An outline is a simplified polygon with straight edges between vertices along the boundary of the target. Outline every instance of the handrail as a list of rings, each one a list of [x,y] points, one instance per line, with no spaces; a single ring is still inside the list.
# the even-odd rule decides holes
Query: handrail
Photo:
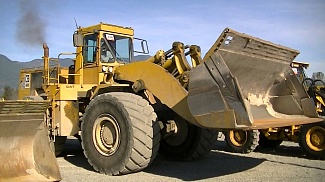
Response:
[[[60,76],[79,76],[80,80],[82,80],[82,74],[69,74],[71,73],[65,74],[61,74],[60,63],[60,56],[65,55],[73,55],[77,53],[64,52],[66,53],[60,53],[57,58],[51,58],[45,57],[44,60],[44,65],[47,65],[45,69],[44,68],[45,73],[43,77],[45,79],[45,83],[43,84],[50,85],[58,85],[60,81]],[[57,71],[56,76],[54,79],[52,76],[51,78],[52,74],[55,70]],[[54,80],[54,84],[53,82],[50,82]],[[80,83],[82,83],[81,81]]]

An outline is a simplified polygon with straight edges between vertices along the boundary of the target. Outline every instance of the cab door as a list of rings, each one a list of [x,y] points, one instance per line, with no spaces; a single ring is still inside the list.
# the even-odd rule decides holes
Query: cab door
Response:
[[[84,39],[83,56],[83,83],[86,84],[97,84],[99,83],[98,78],[98,52],[98,34],[88,34],[90,35],[85,35]]]

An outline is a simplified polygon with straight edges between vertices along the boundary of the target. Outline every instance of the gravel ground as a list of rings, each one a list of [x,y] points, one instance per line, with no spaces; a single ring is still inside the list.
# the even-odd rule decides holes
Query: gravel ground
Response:
[[[188,162],[179,162],[169,161],[158,155],[154,162],[142,172],[121,176],[109,176],[95,172],[89,164],[84,156],[80,145],[77,139],[68,138],[62,157],[58,157],[58,162],[63,180],[65,182],[113,181],[282,181],[313,181],[318,182],[325,181],[325,161],[308,159],[302,153],[297,143],[289,142],[285,142],[277,148],[272,150],[268,150],[257,148],[256,151],[249,154],[236,154],[228,152],[226,145],[222,138],[219,138],[210,154],[206,157],[199,160]]]

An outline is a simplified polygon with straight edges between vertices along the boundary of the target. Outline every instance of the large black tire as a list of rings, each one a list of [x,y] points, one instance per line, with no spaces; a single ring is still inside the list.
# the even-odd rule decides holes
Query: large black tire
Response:
[[[300,129],[299,140],[299,145],[304,153],[309,157],[311,158],[324,160],[325,158],[325,121],[321,122],[304,125],[302,125]]]
[[[266,137],[263,133],[260,133],[259,138],[259,143],[258,141],[259,145],[257,146],[269,149],[273,149],[279,146],[280,146],[280,145],[283,141],[283,139],[271,140]]]
[[[161,140],[160,148],[159,152],[166,157],[173,160],[188,161],[200,158],[205,156],[209,154],[216,139],[218,135],[218,131],[213,129],[204,129],[188,123],[187,121],[177,116],[175,123],[176,122],[178,129],[178,133],[174,135]]]
[[[81,130],[82,146],[84,153],[90,164],[96,171],[110,175],[120,175],[140,171],[149,165],[156,156],[159,148],[160,136],[160,129],[156,114],[151,106],[148,102],[139,96],[129,93],[106,93],[97,96],[90,102],[86,109],[81,126]]]
[[[255,149],[258,145],[259,137],[259,131],[257,130],[250,130],[246,131],[242,130],[230,130],[224,132],[225,138],[226,143],[231,152],[240,153],[249,153],[255,150]]]

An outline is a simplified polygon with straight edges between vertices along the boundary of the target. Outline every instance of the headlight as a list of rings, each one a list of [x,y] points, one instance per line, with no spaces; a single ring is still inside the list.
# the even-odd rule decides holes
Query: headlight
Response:
[[[111,74],[113,71],[113,67],[109,67],[108,70]]]
[[[108,66],[103,66],[102,69],[103,72],[107,72],[109,70]]]

